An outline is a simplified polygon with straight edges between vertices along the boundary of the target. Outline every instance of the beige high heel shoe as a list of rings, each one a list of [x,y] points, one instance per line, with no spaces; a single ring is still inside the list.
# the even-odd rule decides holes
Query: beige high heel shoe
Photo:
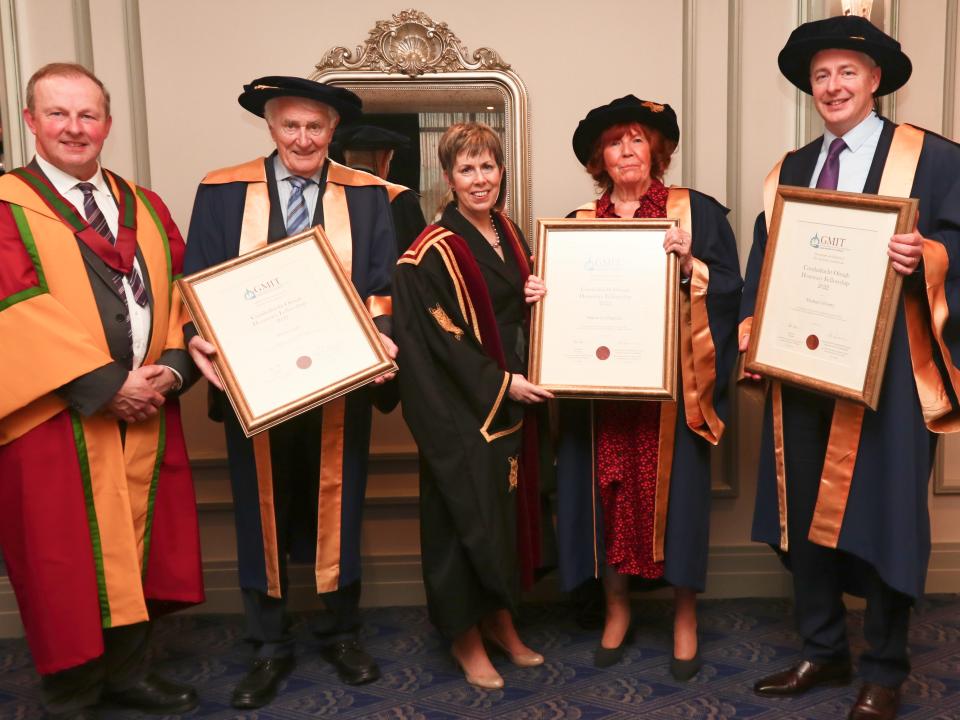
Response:
[[[542,655],[529,649],[525,652],[514,654],[510,652],[502,641],[491,632],[485,632],[483,635],[484,640],[502,653],[507,656],[511,663],[519,667],[535,667],[543,664],[545,660]]]
[[[463,673],[467,683],[482,689],[493,690],[502,689],[504,686],[504,679],[494,670],[492,675],[473,675],[466,670],[462,662],[451,647],[451,655],[455,663]]]

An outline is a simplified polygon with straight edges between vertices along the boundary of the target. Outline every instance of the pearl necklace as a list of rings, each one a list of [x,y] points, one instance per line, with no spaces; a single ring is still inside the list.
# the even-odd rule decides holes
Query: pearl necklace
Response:
[[[488,241],[491,247],[495,249],[499,249],[501,245],[501,238],[498,231],[492,213],[490,216],[490,221],[491,227],[497,239],[493,242]]]

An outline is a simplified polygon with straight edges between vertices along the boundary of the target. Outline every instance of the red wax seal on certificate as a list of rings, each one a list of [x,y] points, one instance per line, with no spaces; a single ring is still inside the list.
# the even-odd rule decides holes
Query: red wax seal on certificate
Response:
[[[596,357],[601,360],[605,360],[609,358],[611,353],[609,348],[605,346],[599,346],[596,350]]]
[[[819,338],[814,334],[810,334],[806,339],[806,345],[808,349],[813,350],[817,349],[819,345]]]
[[[301,369],[305,369],[309,368],[312,364],[312,359],[308,356],[304,355],[297,358],[296,363],[297,367]]]

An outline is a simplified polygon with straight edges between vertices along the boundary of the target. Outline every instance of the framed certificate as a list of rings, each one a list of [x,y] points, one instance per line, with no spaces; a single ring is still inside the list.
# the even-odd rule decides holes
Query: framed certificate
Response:
[[[745,366],[748,371],[837,397],[853,400],[876,409],[901,285],[901,275],[894,270],[887,256],[889,237],[913,230],[918,201],[909,199],[783,186],[778,187],[759,285],[755,314]]]
[[[397,368],[382,346],[376,327],[319,226],[179,280],[178,285],[199,334],[218,348],[213,362],[247,437],[364,385]]]
[[[536,272],[545,282],[548,294],[533,309],[529,374],[530,380],[561,396],[591,398],[676,399],[677,365],[678,268],[676,255],[663,252],[665,232],[677,224],[675,220],[613,219],[542,219],[537,221]]]

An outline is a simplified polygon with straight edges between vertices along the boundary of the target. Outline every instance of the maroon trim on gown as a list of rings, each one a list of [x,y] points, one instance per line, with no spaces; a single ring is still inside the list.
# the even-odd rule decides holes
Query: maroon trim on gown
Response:
[[[604,519],[606,562],[620,574],[637,575],[647,579],[660,579],[664,573],[663,562],[653,562],[653,530],[658,458],[660,402],[604,400],[594,402],[595,472],[600,491]],[[634,214],[634,218],[666,218],[667,188],[654,178]],[[596,203],[597,218],[618,218],[608,190]]]

